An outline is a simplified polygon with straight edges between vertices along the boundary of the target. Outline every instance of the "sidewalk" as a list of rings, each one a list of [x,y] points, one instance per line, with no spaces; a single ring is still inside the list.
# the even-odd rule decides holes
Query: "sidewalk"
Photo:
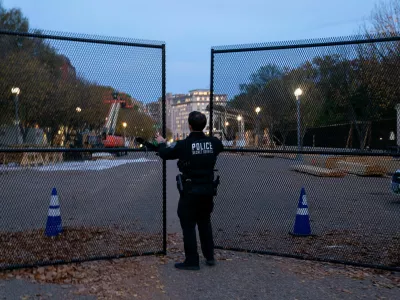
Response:
[[[216,250],[217,266],[211,267],[201,264],[201,271],[182,271],[174,268],[174,262],[183,259],[181,237],[177,234],[169,234],[168,256],[153,256],[65,265],[4,272],[0,273],[0,299],[183,299],[187,300],[194,299],[400,299],[400,273],[352,267],[253,254]]]

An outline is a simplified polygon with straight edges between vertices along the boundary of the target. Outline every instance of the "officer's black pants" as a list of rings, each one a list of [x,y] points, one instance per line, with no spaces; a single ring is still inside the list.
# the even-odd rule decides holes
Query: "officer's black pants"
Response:
[[[193,265],[199,265],[199,256],[197,251],[196,228],[197,223],[199,234],[203,256],[208,260],[214,259],[214,247],[212,229],[210,218],[213,210],[213,196],[202,197],[186,196],[181,196],[178,205],[178,214],[183,233],[184,247],[186,258],[186,263]]]

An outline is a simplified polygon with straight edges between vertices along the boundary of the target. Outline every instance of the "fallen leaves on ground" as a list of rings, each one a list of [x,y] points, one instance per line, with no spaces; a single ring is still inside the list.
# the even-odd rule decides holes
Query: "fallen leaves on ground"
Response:
[[[65,264],[42,267],[20,269],[0,272],[0,279],[20,278],[43,284],[48,283],[58,284],[67,288],[73,286],[75,295],[95,295],[99,299],[166,299],[167,293],[165,285],[159,271],[160,266],[185,259],[181,234],[168,234],[168,256],[140,256],[136,257]],[[268,259],[272,261],[272,265],[283,272],[297,275],[304,281],[308,279],[316,280],[340,275],[357,280],[369,280],[371,285],[381,288],[400,288],[400,279],[399,274],[393,272],[311,261],[300,260],[296,259],[221,250],[215,250],[216,259],[222,263],[234,263],[241,267],[239,260]],[[342,293],[353,293],[347,289],[341,289]]]
[[[400,233],[390,234],[376,234],[372,235],[364,230],[331,230],[318,235],[298,237],[285,233],[271,231],[253,232],[239,231],[233,234],[232,238],[221,230],[216,230],[215,239],[215,243],[226,248],[235,248],[248,249],[300,256],[307,259],[328,259],[340,261],[345,261],[359,263],[381,265],[400,268]]]
[[[0,268],[3,268],[15,265],[34,265],[38,263],[46,263],[69,262],[79,259],[79,260],[120,255],[125,256],[139,255],[146,252],[156,252],[162,250],[162,233],[158,234],[149,234],[133,231],[126,228],[98,227],[64,227],[63,231],[58,237],[46,237],[43,230],[33,230],[18,232],[0,232],[0,249],[2,249],[2,253],[0,257]]]
[[[58,284],[62,287],[69,288],[71,284],[76,289],[72,292],[76,295],[95,295],[100,299],[147,299],[162,298],[166,291],[158,270],[158,266],[168,263],[179,257],[183,257],[183,247],[179,246],[174,254],[163,256],[139,256],[128,258],[92,261],[86,262],[18,269],[0,272],[0,279],[25,279],[33,282],[42,284],[47,283]],[[179,244],[181,239],[177,234],[169,234],[168,239],[169,243]]]

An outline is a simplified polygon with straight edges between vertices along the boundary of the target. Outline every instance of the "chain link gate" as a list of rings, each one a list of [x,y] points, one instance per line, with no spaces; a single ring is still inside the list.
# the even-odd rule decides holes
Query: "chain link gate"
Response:
[[[213,215],[213,229],[217,248],[261,253],[395,270],[400,270],[400,198],[395,184],[391,187],[391,177],[400,166],[397,156],[397,143],[399,123],[396,114],[400,85],[399,66],[400,36],[357,36],[304,41],[215,47],[211,49],[210,116],[209,127],[212,135],[220,137],[226,148],[217,163],[221,182]],[[226,94],[229,100],[224,104],[216,95]],[[386,121],[384,128],[376,126]]]
[[[161,42],[38,31],[22,32],[0,31],[0,184],[1,188],[0,201],[0,269],[12,268],[162,253],[166,254],[166,164],[153,151],[149,151],[135,141],[135,137],[152,138],[156,127],[166,136],[165,115],[165,44]],[[146,103],[157,100],[159,104],[159,114],[150,116]]]

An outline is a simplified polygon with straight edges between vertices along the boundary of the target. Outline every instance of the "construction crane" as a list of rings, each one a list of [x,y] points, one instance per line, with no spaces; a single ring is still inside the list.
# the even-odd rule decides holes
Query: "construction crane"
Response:
[[[125,141],[124,137],[115,135],[119,113],[121,108],[133,108],[133,105],[128,103],[127,100],[120,96],[118,92],[114,92],[102,99],[104,103],[111,104],[101,135],[88,132],[90,131],[79,133],[75,131],[71,136],[73,142],[69,144],[68,148],[121,148],[125,147]],[[70,155],[73,160],[82,159],[92,159],[92,153],[88,152],[74,152]],[[115,152],[116,157],[128,152]]]
[[[121,108],[132,108],[133,106],[128,104],[126,99],[124,99],[120,96],[118,92],[114,91],[112,94],[112,99],[108,98],[104,99],[103,103],[111,104],[106,121],[103,128],[102,138],[102,142],[105,148],[113,148],[124,147],[125,145],[124,137],[114,135],[117,127],[118,116]]]

